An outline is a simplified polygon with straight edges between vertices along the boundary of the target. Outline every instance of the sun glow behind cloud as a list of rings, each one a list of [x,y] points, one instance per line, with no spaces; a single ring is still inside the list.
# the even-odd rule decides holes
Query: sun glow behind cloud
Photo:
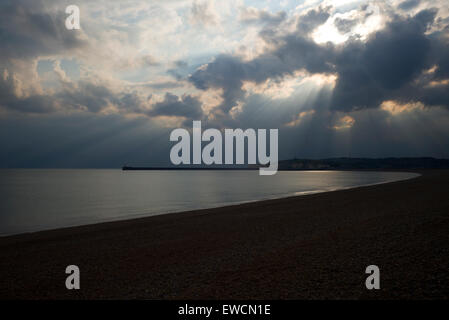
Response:
[[[381,105],[381,109],[388,112],[393,115],[397,115],[406,112],[410,112],[416,110],[424,110],[425,106],[421,103],[419,102],[402,104],[395,101],[390,100],[388,101],[384,101]]]
[[[382,13],[382,8],[376,2],[367,4],[366,12],[362,15],[358,9],[351,10],[346,12],[337,12],[330,17],[326,22],[315,30],[312,36],[315,42],[321,44],[329,42],[336,44],[342,44],[352,37],[355,37],[364,41],[372,33],[383,28],[386,19]],[[346,23],[346,27],[340,29],[336,26],[340,22]]]
[[[343,116],[337,120],[335,125],[332,128],[336,130],[340,130],[349,129],[354,125],[355,121],[356,120],[352,117],[348,115],[344,115],[346,116]]]
[[[324,43],[331,42],[335,44],[340,44],[346,41],[350,37],[347,35],[341,34],[330,19],[325,24],[319,27],[313,34],[313,38],[316,43],[322,44]]]

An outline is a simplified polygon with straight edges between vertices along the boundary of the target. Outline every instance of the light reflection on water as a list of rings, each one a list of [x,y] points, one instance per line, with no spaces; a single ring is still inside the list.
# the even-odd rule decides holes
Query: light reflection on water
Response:
[[[282,171],[273,176],[260,176],[257,170],[253,171],[141,171],[62,169],[23,169],[19,170],[0,170],[0,192],[2,199],[0,203],[0,235],[12,234],[116,220],[203,208],[207,208],[250,201],[333,190],[411,178],[418,175],[413,173],[397,172],[314,171]]]

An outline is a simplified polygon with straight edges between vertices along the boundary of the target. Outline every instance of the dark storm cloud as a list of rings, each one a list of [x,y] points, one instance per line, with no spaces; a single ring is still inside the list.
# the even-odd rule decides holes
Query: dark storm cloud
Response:
[[[349,40],[339,47],[331,44],[318,45],[303,32],[309,32],[328,19],[327,9],[320,8],[308,12],[298,23],[298,31],[280,37],[275,33],[263,32],[264,40],[276,48],[248,61],[244,61],[238,57],[227,55],[219,55],[211,62],[195,71],[189,79],[198,89],[205,90],[212,88],[223,90],[223,103],[218,107],[227,114],[245,95],[242,86],[244,81],[260,83],[268,79],[277,79],[301,69],[313,74],[318,73],[334,74],[338,76],[332,98],[329,102],[331,109],[346,111],[357,109],[378,107],[384,100],[398,100],[402,102],[419,101],[433,105],[449,106],[447,95],[448,84],[437,87],[427,85],[436,79],[448,79],[448,45],[445,30],[441,36],[426,33],[435,19],[437,9],[423,10],[412,17],[395,16],[383,29],[371,35],[366,42],[356,38]],[[435,74],[417,87],[416,81],[424,71],[434,65],[439,66]]]
[[[0,55],[3,59],[16,58],[30,58],[42,55],[50,55],[59,53],[68,50],[85,46],[84,40],[80,39],[80,32],[72,32],[65,28],[65,21],[66,15],[64,12],[54,13],[43,12],[40,10],[46,6],[40,1],[35,1],[5,0],[0,3],[0,38],[1,48]]]
[[[286,44],[281,46],[275,51],[263,54],[256,58],[250,61],[244,61],[240,58],[229,55],[219,55],[210,63],[204,68],[199,69],[188,78],[198,89],[205,90],[212,88],[218,88],[223,89],[223,103],[218,107],[226,113],[235,106],[238,100],[242,99],[244,95],[244,91],[242,89],[243,81],[252,81],[256,83],[260,83],[270,78],[276,78],[291,74],[296,70],[300,69],[304,69],[312,73],[331,72],[331,67],[327,62],[330,51],[326,47],[322,47],[318,45],[311,40],[300,36],[290,35],[284,38]]]
[[[449,29],[445,28],[442,32],[430,37],[432,50],[430,54],[431,56],[429,60],[430,62],[437,66],[437,68],[434,73],[434,79],[439,80],[449,79]]]
[[[228,55],[220,55],[212,62],[207,65],[205,69],[198,70],[188,78],[198,89],[205,90],[212,88],[223,88],[223,97],[224,101],[222,104],[221,108],[227,112],[235,105],[238,99],[242,97],[243,93],[241,87],[243,83],[242,82],[247,76],[246,64],[242,62],[239,58]]]
[[[173,116],[184,117],[190,119],[199,120],[203,117],[203,112],[201,106],[201,102],[196,98],[192,96],[188,95],[184,95],[180,97],[170,93],[166,93],[163,101],[156,103],[151,110],[147,112],[148,115],[153,117],[160,116]]]
[[[310,10],[297,24],[298,31],[280,38],[266,30],[261,34],[265,41],[277,45],[277,49],[261,55],[250,61],[244,61],[240,58],[229,55],[219,55],[210,63],[194,72],[188,79],[199,89],[204,90],[211,88],[218,88],[223,90],[223,102],[218,108],[226,113],[231,109],[245,96],[242,89],[243,81],[252,81],[258,84],[270,78],[277,78],[290,74],[299,69],[304,69],[312,73],[330,72],[331,68],[328,62],[331,58],[331,48],[327,46],[319,46],[311,39],[304,36],[304,31],[310,32],[329,18],[329,8],[321,8]]]
[[[118,98],[108,87],[82,80],[78,82],[77,88],[68,88],[58,93],[55,97],[61,100],[66,107],[71,107],[77,109],[86,109],[91,112],[99,112],[111,104],[120,104],[120,100]]]
[[[298,32],[303,34],[307,34],[314,30],[317,27],[325,23],[330,15],[329,10],[330,12],[331,7],[320,7],[317,9],[313,9],[308,11],[305,15],[300,18],[298,22],[297,27]]]
[[[128,112],[135,112],[140,113],[142,109],[142,105],[143,103],[142,99],[135,90],[132,92],[125,93],[118,99],[114,99],[115,101],[118,100],[117,104],[123,111]]]
[[[338,80],[334,92],[331,107],[338,110],[350,110],[362,108],[378,107],[382,101],[399,98],[403,100],[413,96],[413,92],[408,92],[412,83],[425,68],[429,68],[433,63],[429,60],[431,49],[431,41],[425,33],[435,17],[437,10],[423,10],[413,17],[403,18],[397,17],[382,30],[377,32],[370,37],[366,43],[356,40],[347,44],[336,55],[335,70],[338,75]]]

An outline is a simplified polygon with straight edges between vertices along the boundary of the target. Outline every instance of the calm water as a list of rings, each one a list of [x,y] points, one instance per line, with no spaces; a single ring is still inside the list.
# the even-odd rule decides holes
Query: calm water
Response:
[[[242,202],[346,188],[411,178],[417,175],[412,173],[315,171],[299,172],[279,172],[273,176],[259,176],[258,171],[132,171],[110,170],[37,170],[27,169],[25,170],[0,170],[0,235],[12,234],[123,219],[201,208],[207,208]]]

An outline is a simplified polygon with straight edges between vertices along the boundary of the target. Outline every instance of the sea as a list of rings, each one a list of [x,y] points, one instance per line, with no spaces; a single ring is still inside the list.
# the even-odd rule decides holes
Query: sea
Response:
[[[0,169],[0,236],[33,232],[75,226],[173,213],[195,209],[211,208],[267,199],[271,199],[351,188],[408,179],[415,177],[419,174],[402,172],[340,171],[280,171],[272,176],[260,176],[258,170],[236,170],[136,171],[123,171],[119,169]]]

